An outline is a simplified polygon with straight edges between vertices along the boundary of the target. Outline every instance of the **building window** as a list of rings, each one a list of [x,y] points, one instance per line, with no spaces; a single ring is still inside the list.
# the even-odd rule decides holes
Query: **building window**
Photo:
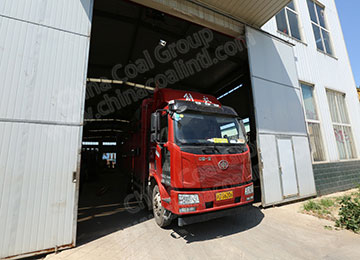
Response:
[[[315,162],[324,161],[326,160],[325,155],[321,131],[320,122],[317,111],[316,104],[314,96],[314,90],[312,86],[302,83],[301,84],[302,93],[303,99],[305,112],[305,116],[309,135],[312,152],[312,157]]]
[[[292,1],[283,9],[276,15],[276,19],[278,30],[285,34],[286,34],[291,37],[301,40],[301,35],[299,27],[298,14],[298,13],[295,6],[294,1]]]
[[[345,98],[345,94],[329,90],[327,90],[327,95],[333,126],[334,132],[339,153],[340,159],[344,160],[345,159],[352,159],[356,158],[356,154],[351,127],[346,107]]]
[[[326,24],[325,17],[325,12],[324,7],[322,7],[318,4],[316,3],[312,0],[307,0],[308,7],[309,11],[315,39],[317,47],[317,49],[331,55],[333,55],[333,50],[332,45],[330,39],[330,34]]]

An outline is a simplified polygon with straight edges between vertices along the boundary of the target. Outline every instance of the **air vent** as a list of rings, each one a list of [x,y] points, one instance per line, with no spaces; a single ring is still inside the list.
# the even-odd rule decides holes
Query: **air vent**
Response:
[[[209,208],[213,208],[213,202],[206,202],[205,205],[207,209]]]

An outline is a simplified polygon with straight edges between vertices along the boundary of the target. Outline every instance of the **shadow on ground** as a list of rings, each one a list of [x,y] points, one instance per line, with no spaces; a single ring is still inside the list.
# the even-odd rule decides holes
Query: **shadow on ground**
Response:
[[[84,185],[80,195],[78,215],[77,236],[77,245],[79,246],[117,231],[125,229],[153,218],[152,213],[138,203],[133,195],[128,195],[127,182],[124,176],[115,171],[108,171],[100,174],[95,180]],[[188,243],[218,238],[245,231],[257,226],[265,216],[258,207],[253,206],[247,207],[237,215],[213,220],[182,227],[178,227],[176,218],[167,230],[172,230],[171,235],[171,239],[185,239]],[[126,197],[129,201],[126,208],[124,205],[124,201]]]
[[[95,180],[87,182],[82,189],[79,200],[77,234],[77,246],[82,245],[91,241],[142,222],[153,217],[150,212],[140,206],[136,201],[134,196],[128,193],[128,181],[125,176],[115,170],[103,172],[97,176]],[[124,205],[125,200],[129,202]]]
[[[214,239],[231,235],[253,228],[260,224],[264,216],[260,209],[254,206],[252,206],[237,215],[221,218],[205,222],[198,223],[183,227],[178,227],[176,218],[173,222],[167,229],[172,230],[171,234],[171,239],[184,239],[189,243]],[[89,242],[117,231],[125,229],[151,219],[153,218],[153,214],[145,209],[140,210],[134,214],[127,211],[121,206],[114,205],[100,208],[92,208],[87,211],[88,219],[78,222],[78,229],[77,246],[82,245]]]
[[[264,215],[258,207],[253,206],[246,208],[237,215],[225,217],[204,222],[194,224],[187,226],[181,227],[177,226],[177,222],[176,219],[169,229],[173,230],[171,237],[175,239],[184,239],[189,243],[208,240],[219,238],[227,236],[246,231],[255,227],[260,224],[264,216]]]

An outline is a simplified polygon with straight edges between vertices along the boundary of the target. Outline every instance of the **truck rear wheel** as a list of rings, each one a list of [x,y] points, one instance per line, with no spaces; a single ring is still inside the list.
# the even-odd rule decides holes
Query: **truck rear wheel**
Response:
[[[152,198],[153,212],[156,223],[161,227],[165,227],[169,225],[170,225],[171,221],[172,221],[171,216],[171,212],[165,209],[161,204],[161,198],[158,185],[155,185],[153,189]]]

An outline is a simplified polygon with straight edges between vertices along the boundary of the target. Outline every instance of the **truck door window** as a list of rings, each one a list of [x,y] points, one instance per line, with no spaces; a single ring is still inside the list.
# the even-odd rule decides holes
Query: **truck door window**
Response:
[[[163,115],[162,114],[160,121],[160,142],[165,143],[168,141],[168,118],[167,114]]]

